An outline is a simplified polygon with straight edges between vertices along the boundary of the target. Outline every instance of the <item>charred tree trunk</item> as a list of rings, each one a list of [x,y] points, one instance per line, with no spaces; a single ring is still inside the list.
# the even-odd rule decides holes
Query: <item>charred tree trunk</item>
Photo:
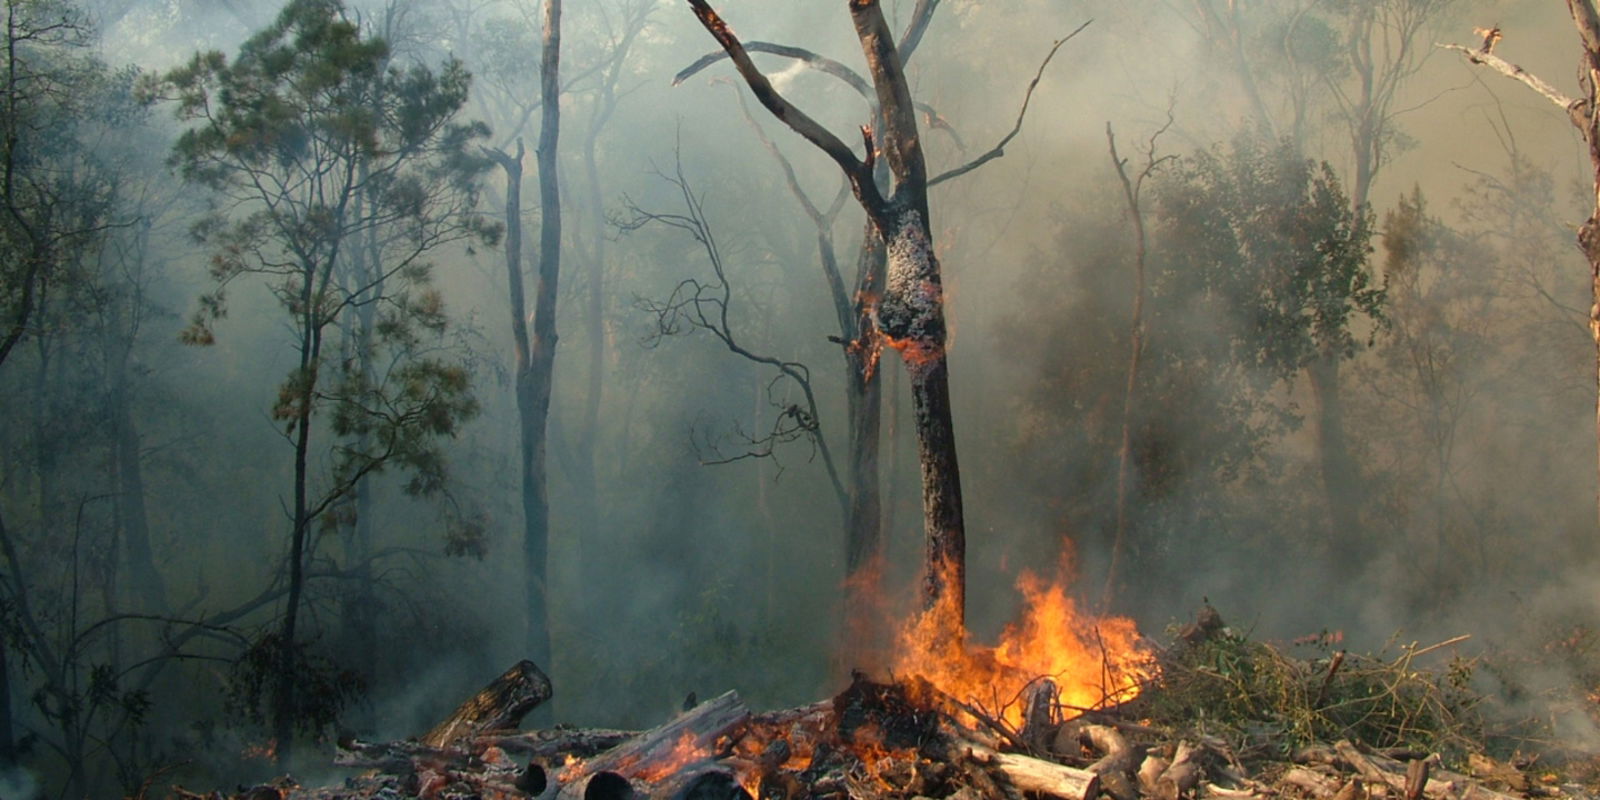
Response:
[[[874,179],[875,151],[871,128],[862,129],[868,147],[865,161],[857,157],[845,143],[781,96],[753,63],[743,45],[706,0],[688,0],[701,23],[728,54],[757,98],[770,112],[832,158],[844,172],[874,228],[883,239],[887,255],[886,279],[877,311],[879,332],[903,355],[912,389],[922,470],[924,525],[927,542],[923,598],[925,609],[939,609],[945,632],[959,637],[964,629],[964,522],[949,393],[942,284],[938,260],[934,251],[928,211],[928,180],[910,92],[893,37],[877,0],[851,0],[848,8],[867,61],[884,130],[882,148],[894,178],[894,192],[885,198]]]
[[[939,267],[924,214],[916,208],[902,209],[893,228],[885,235],[888,256],[886,288],[878,310],[880,330],[900,353],[909,379],[921,475],[926,545],[922,603],[927,610],[939,609],[953,632],[964,628],[964,524],[949,391],[942,289]]]

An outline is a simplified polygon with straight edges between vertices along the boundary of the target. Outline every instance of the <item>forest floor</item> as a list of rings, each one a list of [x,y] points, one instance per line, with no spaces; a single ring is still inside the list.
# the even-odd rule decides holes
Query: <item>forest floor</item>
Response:
[[[1509,714],[1510,705],[1478,689],[1483,673],[1506,671],[1479,658],[1450,656],[1460,639],[1397,648],[1393,654],[1358,655],[1339,650],[1336,634],[1294,642],[1317,653],[1311,658],[1293,658],[1281,647],[1240,636],[1208,606],[1158,654],[1150,681],[1136,699],[1109,708],[1065,708],[1049,680],[1034,681],[1015,709],[989,709],[953,698],[919,678],[881,683],[860,675],[837,697],[799,708],[752,714],[733,691],[697,705],[648,732],[569,728],[520,732],[485,699],[493,684],[426,737],[391,743],[341,742],[335,761],[354,773],[339,786],[303,787],[287,777],[230,795],[238,800],[351,800],[549,798],[1061,798],[1072,800],[1177,800],[1268,798],[1292,800],[1512,800],[1516,798],[1600,798],[1600,758],[1560,741],[1561,717],[1576,715],[1600,729],[1597,695],[1581,686],[1517,707],[1541,711]],[[222,793],[200,794],[172,787],[179,800],[225,800]]]

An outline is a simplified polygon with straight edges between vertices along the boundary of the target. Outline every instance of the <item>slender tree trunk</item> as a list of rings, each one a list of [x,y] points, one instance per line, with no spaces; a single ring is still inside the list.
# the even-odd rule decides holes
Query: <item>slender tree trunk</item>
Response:
[[[1117,576],[1126,539],[1132,462],[1132,432],[1136,394],[1144,341],[1143,313],[1146,291],[1147,238],[1138,196],[1144,178],[1154,166],[1154,142],[1152,138],[1150,158],[1152,162],[1139,177],[1137,183],[1128,177],[1123,160],[1119,157],[1112,129],[1108,122],[1107,135],[1111,158],[1124,189],[1124,196],[1135,235],[1134,272],[1134,289],[1129,325],[1129,343],[1128,362],[1121,414],[1121,425],[1117,468],[1115,525],[1101,604],[1103,611],[1109,612],[1115,596]]]
[[[559,102],[560,0],[544,0],[543,15],[541,92],[542,96],[541,127],[537,153],[541,208],[540,259],[527,373],[519,382],[519,405],[523,423],[525,475],[524,481],[526,594],[528,612],[525,640],[530,660],[549,666],[551,653],[548,596],[549,507],[546,441],[557,333],[555,313],[560,264],[561,212],[558,174]]]
[[[151,544],[143,478],[140,437],[132,413],[128,377],[131,341],[125,339],[120,343],[112,343],[114,358],[110,402],[112,412],[114,461],[116,480],[118,525],[125,547],[130,579],[141,610],[146,613],[161,614],[168,610],[164,580],[155,565]],[[120,331],[123,326],[117,325],[112,329]]]
[[[59,488],[59,435],[55,421],[60,418],[54,413],[50,371],[56,360],[50,341],[42,336],[35,340],[37,347],[37,362],[32,395],[33,405],[33,443],[40,528],[47,536],[64,536],[67,532],[62,529],[65,523],[65,504]]]
[[[846,517],[845,656],[851,667],[871,670],[879,666],[886,646],[882,595],[885,564],[882,522],[882,486],[879,466],[882,410],[881,350],[868,344],[877,341],[873,317],[873,297],[885,281],[886,255],[882,240],[868,224],[858,259],[857,288],[846,320],[852,327],[844,332],[852,344],[845,349],[848,417],[848,509]],[[830,241],[826,252],[833,252]]]
[[[13,717],[10,662],[10,654],[16,644],[9,635],[0,638],[0,769],[9,769],[17,764],[17,750],[15,736],[15,722]],[[0,515],[0,541],[9,542],[9,535],[5,528],[4,518]],[[16,576],[13,581],[17,586],[21,586],[20,576]]]
[[[1324,354],[1312,362],[1307,371],[1316,403],[1317,450],[1334,542],[1349,543],[1352,547],[1339,547],[1343,552],[1360,552],[1360,539],[1362,531],[1359,514],[1359,477],[1344,434],[1341,395],[1340,363],[1336,354]],[[1358,570],[1359,563],[1352,561],[1342,565],[1347,570]]]
[[[579,526],[576,556],[581,576],[580,585],[588,587],[597,574],[596,557],[601,529],[595,454],[600,433],[599,416],[604,390],[604,360],[606,349],[604,310],[604,295],[606,260],[606,229],[596,151],[599,134],[598,125],[591,125],[584,143],[584,164],[587,187],[588,215],[593,228],[589,283],[586,294],[588,347],[586,384],[581,423],[576,449],[575,496]]]
[[[274,694],[273,731],[276,764],[281,768],[292,763],[294,726],[297,703],[295,689],[298,619],[304,588],[304,567],[310,530],[308,486],[311,418],[322,340],[322,328],[315,302],[317,270],[309,268],[304,271],[304,285],[301,292],[301,334],[299,371],[295,374],[296,387],[294,425],[295,452],[294,456],[293,523],[288,561],[288,580],[284,614],[280,625]]]
[[[369,685],[375,684],[379,667],[377,626],[378,604],[374,577],[370,561],[373,550],[373,509],[375,488],[370,476],[361,476],[353,487],[355,516],[349,551],[353,573],[346,615],[343,621],[350,633],[350,664],[354,671],[368,681]],[[375,379],[374,357],[374,338],[378,321],[376,303],[358,304],[352,319],[354,329],[344,338],[354,344],[354,359],[362,379],[369,384]],[[360,286],[370,284],[370,297],[384,297],[380,245],[377,230],[368,228],[352,252],[353,271]],[[370,443],[370,434],[363,432],[357,435],[356,449],[365,453]],[[368,711],[361,710],[358,719],[368,724],[372,721]],[[370,174],[364,163],[361,168],[363,185]],[[357,217],[361,217],[363,201],[356,198]]]

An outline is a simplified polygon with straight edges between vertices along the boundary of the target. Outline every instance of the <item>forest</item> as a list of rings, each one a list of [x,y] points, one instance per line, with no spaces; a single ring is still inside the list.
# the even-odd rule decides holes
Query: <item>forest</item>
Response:
[[[531,659],[555,687],[529,723],[638,730],[731,688],[755,709],[794,707],[837,693],[853,673],[921,674],[958,696],[945,654],[1010,639],[1027,607],[1054,602],[1101,640],[1165,642],[1204,605],[1251,639],[1365,651],[1449,640],[1478,691],[1566,752],[1600,755],[1600,110],[1600,16],[1591,0],[477,0],[7,0],[0,145],[0,798],[157,797],[167,785],[221,791],[291,771],[306,786],[344,779],[329,761],[336,742],[402,740],[427,730],[509,664]]]

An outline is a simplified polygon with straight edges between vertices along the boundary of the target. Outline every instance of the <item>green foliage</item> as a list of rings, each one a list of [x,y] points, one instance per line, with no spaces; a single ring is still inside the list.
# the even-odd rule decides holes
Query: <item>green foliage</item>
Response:
[[[296,727],[306,734],[319,734],[327,731],[336,723],[342,710],[363,697],[366,691],[365,681],[359,674],[342,668],[333,660],[312,650],[305,642],[290,644],[293,679],[297,686],[293,715]],[[284,659],[285,640],[275,634],[266,634],[251,644],[232,665],[228,678],[227,696],[230,709],[258,724],[266,723],[271,711],[271,686]]]
[[[191,229],[196,240],[212,249],[211,270],[219,288],[203,296],[185,340],[201,344],[215,339],[209,327],[226,313],[224,286],[243,273],[267,275],[280,301],[305,329],[329,324],[363,291],[340,288],[332,277],[343,265],[358,233],[384,229],[397,237],[392,269],[399,278],[414,279],[416,271],[399,272],[420,253],[466,237],[495,243],[499,230],[468,213],[477,201],[477,179],[490,165],[474,148],[488,133],[483,124],[453,121],[466,101],[472,79],[459,61],[449,60],[436,71],[420,64],[397,66],[385,41],[364,36],[337,0],[296,0],[285,7],[274,24],[246,41],[234,62],[219,52],[197,53],[188,63],[145,85],[148,95],[174,98],[178,117],[192,123],[175,144],[171,160],[186,180],[212,189],[233,200],[227,211],[205,217]]]
[[[1227,152],[1204,152],[1185,160],[1179,173],[1160,185],[1159,220],[1165,265],[1154,292],[1187,294],[1203,300],[1226,326],[1220,332],[1232,362],[1249,365],[1280,377],[1290,377],[1317,358],[1353,358],[1358,342],[1351,328],[1359,319],[1380,320],[1385,290],[1372,286],[1366,263],[1372,226],[1365,209],[1353,210],[1330,166],[1304,160],[1291,142],[1266,143],[1254,136],[1241,136]]]
[[[1315,658],[1298,659],[1276,646],[1226,630],[1193,645],[1181,643],[1164,656],[1158,681],[1142,698],[1156,724],[1227,737],[1248,747],[1265,747],[1284,757],[1304,744],[1348,739],[1375,747],[1407,747],[1457,758],[1484,749],[1485,727],[1479,708],[1485,699],[1471,687],[1476,661],[1456,657],[1440,669],[1423,667],[1418,657],[1428,650],[1412,644],[1397,647],[1398,652],[1363,655],[1331,650],[1332,636],[1319,637],[1313,644],[1321,651]]]
[[[227,200],[192,226],[194,239],[209,247],[213,289],[203,294],[183,340],[197,345],[215,342],[214,323],[227,315],[227,286],[244,275],[263,278],[295,327],[301,364],[281,383],[271,414],[290,431],[323,411],[340,442],[335,450],[335,496],[362,477],[396,464],[412,474],[409,490],[427,494],[443,482],[443,460],[435,445],[477,412],[466,369],[454,365],[437,344],[449,325],[441,294],[430,285],[433,265],[424,255],[461,239],[496,243],[499,229],[473,215],[481,173],[490,165],[474,152],[487,131],[483,124],[453,121],[467,99],[470,77],[459,61],[449,60],[437,70],[418,64],[399,66],[384,40],[365,36],[337,0],[296,0],[285,7],[272,25],[249,39],[232,62],[220,53],[201,53],[145,89],[175,98],[178,117],[192,123],[175,144],[171,158],[186,180],[212,189]],[[331,364],[325,355],[336,341],[345,357]],[[354,314],[354,325],[335,325]]]

